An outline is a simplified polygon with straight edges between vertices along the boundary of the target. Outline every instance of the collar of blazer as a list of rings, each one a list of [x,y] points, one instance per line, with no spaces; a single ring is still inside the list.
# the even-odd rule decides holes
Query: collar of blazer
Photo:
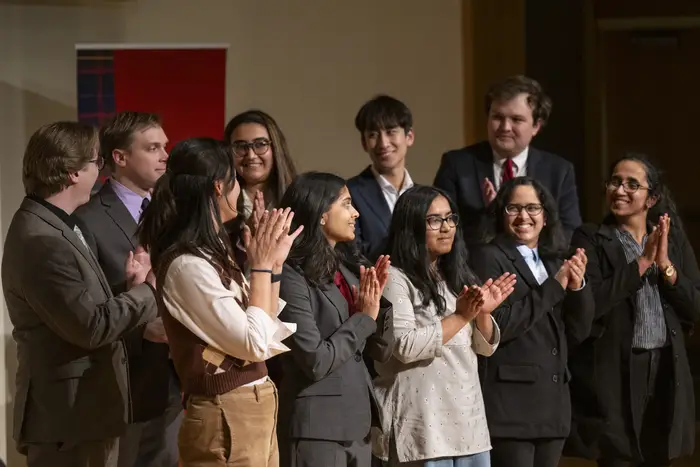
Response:
[[[124,234],[134,249],[137,245],[137,241],[135,237],[136,231],[138,226],[126,207],[117,195],[108,180],[99,191],[97,195],[107,214]]]
[[[379,184],[375,178],[370,166],[368,166],[360,175],[357,179],[361,186],[361,189],[355,191],[355,196],[363,198],[366,203],[376,216],[381,224],[388,228],[390,219],[392,215],[383,193]]]
[[[90,265],[98,277],[103,288],[109,297],[111,295],[111,290],[106,278],[93,253],[78,237],[76,233],[66,224],[47,208],[33,200],[25,198],[20,207],[20,209],[30,212],[57,230],[80,254]]]
[[[337,309],[342,322],[343,322],[349,318],[349,310],[350,306],[340,291],[335,285],[333,281],[323,285],[319,288],[322,292]],[[341,264],[339,268],[341,273],[350,287],[354,286],[359,287],[359,280],[351,271]]]

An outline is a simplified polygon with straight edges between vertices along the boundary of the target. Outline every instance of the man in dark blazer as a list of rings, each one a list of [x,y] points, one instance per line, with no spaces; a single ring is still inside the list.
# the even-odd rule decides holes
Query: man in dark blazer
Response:
[[[486,207],[492,202],[502,182],[518,176],[527,175],[541,182],[551,192],[558,204],[559,214],[568,236],[581,224],[580,210],[573,164],[560,157],[530,146],[531,141],[546,123],[551,111],[551,101],[536,81],[525,76],[514,76],[492,86],[486,97],[486,111],[488,115],[488,140],[457,150],[449,151],[442,156],[442,160],[434,181],[434,186],[445,190],[459,207],[460,220],[468,244],[479,243],[481,235],[480,229]]]
[[[124,287],[124,261],[138,246],[136,235],[137,225],[143,210],[150,200],[150,192],[165,170],[167,158],[166,145],[168,141],[157,115],[137,112],[120,112],[100,129],[100,143],[101,153],[113,174],[86,205],[77,210],[76,214],[86,226],[89,233],[86,237],[105,274],[114,293],[120,293]],[[178,463],[177,437],[182,416],[182,406],[179,385],[169,357],[169,349],[160,318],[128,334],[124,339],[129,365],[129,377],[132,393],[133,420],[120,440],[119,467],[176,467]]]
[[[156,317],[157,311],[153,286],[155,279],[147,267],[131,258],[125,270],[127,281],[124,292],[115,296],[95,257],[85,242],[82,229],[73,214],[77,207],[87,202],[103,162],[97,153],[98,134],[92,126],[74,122],[58,122],[41,127],[30,139],[23,160],[23,179],[26,196],[12,220],[6,238],[2,261],[2,285],[17,347],[18,365],[15,395],[14,436],[20,452],[27,455],[29,467],[46,467],[117,466],[118,444],[130,414],[130,399],[125,353],[121,338]]]
[[[411,112],[403,102],[386,95],[379,95],[364,104],[356,116],[355,125],[360,134],[363,149],[370,157],[372,164],[358,175],[348,180],[347,185],[351,195],[353,204],[360,214],[356,224],[356,240],[363,254],[373,260],[380,254],[387,235],[394,206],[400,195],[413,186],[413,182],[405,166],[406,153],[414,141],[413,121]]]

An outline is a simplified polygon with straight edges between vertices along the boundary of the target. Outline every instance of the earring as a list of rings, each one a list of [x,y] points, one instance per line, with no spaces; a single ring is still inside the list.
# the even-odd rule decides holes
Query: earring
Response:
[[[323,227],[325,225],[325,221],[323,218],[320,222],[320,223]]]

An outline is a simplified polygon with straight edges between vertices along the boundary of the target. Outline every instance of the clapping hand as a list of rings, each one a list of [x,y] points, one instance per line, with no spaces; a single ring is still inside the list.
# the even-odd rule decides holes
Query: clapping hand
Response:
[[[564,262],[566,269],[568,272],[567,288],[570,290],[575,290],[579,289],[583,286],[587,262],[587,257],[584,249],[578,248],[572,257]]]
[[[253,206],[251,216],[250,216],[246,225],[250,230],[252,235],[254,235],[259,225],[263,215],[265,212],[265,207],[264,196],[261,191],[257,191],[254,197],[253,202]]]
[[[497,192],[493,183],[486,177],[482,183],[482,192],[486,207],[496,198]]]
[[[250,229],[245,228],[243,238],[251,268],[256,269],[270,269],[281,268],[288,255],[294,240],[299,236],[303,229],[301,224],[293,233],[289,233],[294,214],[289,207],[285,209],[274,209],[270,212],[264,211],[253,234]]]
[[[469,287],[465,286],[457,298],[456,305],[456,313],[460,315],[469,322],[473,320],[480,313],[484,303],[484,293],[480,286],[473,286]]]
[[[496,279],[489,279],[480,287],[483,294],[483,303],[480,309],[480,313],[489,314],[494,310],[513,292],[516,281],[516,275],[511,273],[505,273]]]
[[[378,318],[383,287],[377,277],[377,272],[375,267],[366,268],[360,265],[360,281],[359,288],[353,285],[352,290],[354,306],[359,312],[367,314],[374,320]]]
[[[128,290],[143,283],[148,279],[154,286],[154,279],[151,267],[150,256],[143,247],[139,246],[135,251],[129,252],[125,265],[125,270],[127,289]]]

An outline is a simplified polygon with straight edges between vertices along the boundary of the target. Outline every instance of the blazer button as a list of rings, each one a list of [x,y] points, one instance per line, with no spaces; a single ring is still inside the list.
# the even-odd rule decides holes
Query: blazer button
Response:
[[[676,332],[673,328],[671,331],[670,330],[672,336],[676,336],[677,333]]]
[[[363,361],[362,360],[362,356],[358,354],[356,354],[354,358],[357,362]]]
[[[552,381],[555,383],[557,383],[559,379],[557,374],[552,376]]]
[[[554,348],[552,350],[552,355],[556,356],[558,353],[558,349]]]

